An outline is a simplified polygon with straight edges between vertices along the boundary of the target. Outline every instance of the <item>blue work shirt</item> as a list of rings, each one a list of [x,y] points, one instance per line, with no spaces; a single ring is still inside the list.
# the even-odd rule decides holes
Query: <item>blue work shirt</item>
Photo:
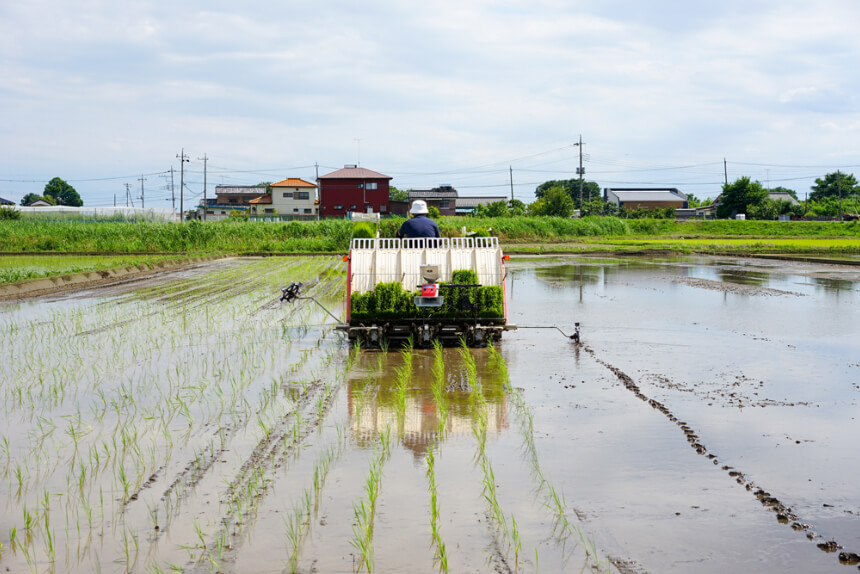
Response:
[[[434,237],[439,238],[441,235],[438,225],[426,215],[420,214],[413,217],[404,222],[397,233],[398,237],[407,238]]]

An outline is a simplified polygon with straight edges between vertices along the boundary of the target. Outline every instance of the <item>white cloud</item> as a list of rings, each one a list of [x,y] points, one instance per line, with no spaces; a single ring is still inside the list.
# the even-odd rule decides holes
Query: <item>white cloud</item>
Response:
[[[481,180],[494,187],[511,160],[571,143],[582,133],[595,165],[682,165],[722,159],[777,164],[828,164],[835,160],[860,163],[844,152],[855,147],[832,137],[835,129],[856,134],[858,81],[852,71],[860,41],[853,28],[860,15],[860,5],[848,0],[824,0],[811,9],[804,1],[728,2],[704,5],[668,0],[648,3],[608,0],[598,4],[558,0],[467,2],[435,0],[418,4],[376,0],[360,6],[337,1],[323,4],[203,2],[178,3],[38,0],[0,5],[0,73],[4,79],[0,99],[5,122],[0,131],[0,179],[49,179],[55,175],[84,178],[166,169],[181,146],[235,167],[310,165],[315,161],[334,167],[357,160],[357,139],[362,139],[362,163],[379,171],[409,174],[463,170],[460,180],[481,183],[471,167],[496,162],[500,169]],[[531,178],[572,177],[575,155],[564,151]],[[0,182],[0,195],[21,194],[38,189]],[[403,176],[414,185],[432,185],[434,176]],[[113,192],[92,185],[93,203]],[[657,174],[626,175],[648,184]],[[517,193],[531,193],[524,183]]]

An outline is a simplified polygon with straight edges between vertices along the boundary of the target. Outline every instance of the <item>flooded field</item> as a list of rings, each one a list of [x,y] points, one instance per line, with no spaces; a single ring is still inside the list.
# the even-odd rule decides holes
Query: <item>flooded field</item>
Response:
[[[0,305],[0,342],[8,352],[0,367],[3,422],[0,426],[0,543],[0,567],[15,572],[447,572],[852,572],[860,561],[860,424],[857,419],[860,390],[860,274],[857,267],[724,258],[622,259],[515,259],[508,267],[509,321],[521,326],[494,348],[361,351],[348,347],[326,312],[309,300],[279,304],[279,288],[297,280],[332,313],[342,316],[346,277],[339,258],[224,260],[121,285]],[[578,320],[584,341],[578,346],[565,337]]]

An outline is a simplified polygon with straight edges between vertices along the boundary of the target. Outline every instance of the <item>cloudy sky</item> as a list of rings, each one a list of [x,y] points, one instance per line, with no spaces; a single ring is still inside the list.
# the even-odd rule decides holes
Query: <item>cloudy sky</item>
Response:
[[[173,166],[178,194],[180,150],[187,154],[186,205],[203,195],[203,156],[208,156],[208,190],[216,184],[252,184],[292,177],[311,178],[353,163],[393,176],[392,184],[403,189],[452,184],[464,195],[509,195],[512,171],[515,197],[529,203],[541,181],[575,178],[581,133],[587,178],[606,186],[674,186],[700,197],[715,197],[724,178],[724,157],[730,182],[743,175],[806,193],[814,178],[838,169],[860,175],[860,32],[860,3],[855,0],[725,0],[705,3],[686,0],[563,0],[293,1],[0,0],[0,196],[17,202],[27,192],[41,193],[46,182],[56,175],[72,183],[89,206],[124,204],[126,182],[139,198],[142,177],[148,207],[169,207],[168,172]]]

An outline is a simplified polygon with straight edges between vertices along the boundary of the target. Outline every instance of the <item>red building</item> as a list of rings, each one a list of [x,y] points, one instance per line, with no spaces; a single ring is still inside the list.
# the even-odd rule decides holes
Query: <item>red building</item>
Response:
[[[391,177],[371,170],[353,165],[348,165],[343,168],[319,177],[320,211],[320,217],[343,217],[349,212],[380,213],[384,215],[389,213],[389,184]]]

